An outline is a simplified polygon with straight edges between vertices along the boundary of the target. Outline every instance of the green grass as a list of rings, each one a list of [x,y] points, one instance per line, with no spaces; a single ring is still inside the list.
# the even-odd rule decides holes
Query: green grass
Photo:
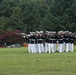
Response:
[[[59,52],[53,53],[40,53],[42,54],[37,53],[31,54],[33,53],[28,53],[27,48],[21,47],[23,48],[0,48],[0,75],[76,75],[76,47],[75,45],[74,52],[70,52],[66,53],[67,52],[61,53],[57,53]]]

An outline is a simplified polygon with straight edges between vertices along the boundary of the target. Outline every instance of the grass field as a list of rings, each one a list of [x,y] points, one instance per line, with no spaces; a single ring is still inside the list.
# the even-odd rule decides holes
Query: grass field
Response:
[[[37,54],[28,53],[27,48],[21,47],[23,48],[0,48],[0,75],[76,75],[76,47],[75,45],[74,52],[70,52],[66,53],[67,52],[61,53],[57,53],[59,52],[53,53],[40,53],[42,54],[36,53]]]

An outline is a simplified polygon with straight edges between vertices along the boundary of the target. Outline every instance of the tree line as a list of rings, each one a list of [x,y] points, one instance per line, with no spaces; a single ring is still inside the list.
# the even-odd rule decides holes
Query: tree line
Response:
[[[21,32],[29,33],[31,31],[37,31],[41,30],[46,31],[46,30],[51,31],[68,30],[74,32],[76,31],[76,0],[0,0],[0,35],[7,31],[18,30],[23,31]]]

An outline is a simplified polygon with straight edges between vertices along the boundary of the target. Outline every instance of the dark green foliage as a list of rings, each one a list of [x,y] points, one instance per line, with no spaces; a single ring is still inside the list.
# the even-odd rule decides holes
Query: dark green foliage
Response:
[[[31,31],[42,30],[46,31],[45,30],[53,31],[66,30],[74,31],[72,32],[76,31],[76,0],[0,0],[0,34],[1,34],[5,31],[17,30],[21,30],[23,32],[29,33]]]

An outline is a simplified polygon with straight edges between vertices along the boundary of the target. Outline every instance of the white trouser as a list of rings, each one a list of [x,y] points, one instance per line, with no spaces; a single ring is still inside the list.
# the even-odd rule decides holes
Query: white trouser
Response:
[[[60,53],[63,52],[63,43],[59,44],[58,50]]]
[[[38,44],[38,51],[39,53],[44,52],[44,47],[42,43],[40,44]]]
[[[37,51],[36,52],[37,48],[36,50],[36,44],[33,44],[33,52],[36,53]],[[32,46],[31,45],[31,47],[32,47]]]
[[[48,48],[48,43],[45,43],[45,51],[47,54]]]
[[[31,49],[32,53],[35,53],[35,44],[31,44]]]
[[[69,50],[69,43],[66,43],[66,52],[70,51]]]
[[[74,47],[74,43],[70,43],[69,46],[69,51],[72,52],[73,52]]]
[[[29,42],[28,47],[28,51],[30,54],[31,50],[31,44]]]
[[[35,44],[35,51],[37,54],[38,50],[38,44]]]
[[[56,45],[57,44],[53,43],[51,45],[52,50],[50,51],[55,52],[56,50]]]
[[[63,53],[65,50],[65,42],[63,42]]]
[[[52,48],[51,44],[52,45],[51,43],[48,43],[48,47],[49,53],[51,52]]]

